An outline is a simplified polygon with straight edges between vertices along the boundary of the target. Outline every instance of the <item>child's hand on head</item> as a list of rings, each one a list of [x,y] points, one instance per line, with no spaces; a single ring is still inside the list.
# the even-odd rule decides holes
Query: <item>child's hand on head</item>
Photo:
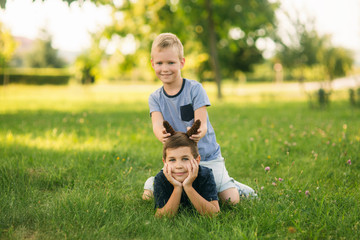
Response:
[[[192,186],[192,184],[198,176],[199,166],[196,160],[195,159],[191,159],[193,160],[190,160],[190,165],[187,166],[188,170],[188,176],[184,181],[182,184],[184,187],[188,186]]]
[[[163,145],[166,141],[171,135],[170,133],[167,133],[165,128],[163,128],[162,131],[161,143],[162,141]]]
[[[203,137],[201,133],[202,133],[201,129],[198,129],[196,134],[192,134],[189,138],[195,142],[197,142],[195,143],[199,142],[199,140]],[[191,127],[187,127],[187,130],[191,129],[189,128]]]

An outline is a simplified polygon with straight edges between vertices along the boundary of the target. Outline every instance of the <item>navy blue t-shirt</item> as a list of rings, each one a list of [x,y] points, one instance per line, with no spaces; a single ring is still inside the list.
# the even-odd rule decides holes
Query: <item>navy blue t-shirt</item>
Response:
[[[199,166],[199,170],[197,178],[193,181],[193,187],[202,197],[208,201],[218,200],[218,197],[214,177],[211,169],[203,166]],[[167,180],[162,170],[155,176],[154,185],[154,190],[155,208],[163,208],[166,204],[170,197],[172,193],[174,188],[172,184]],[[181,197],[180,205],[185,206],[191,206],[191,203],[184,190]]]

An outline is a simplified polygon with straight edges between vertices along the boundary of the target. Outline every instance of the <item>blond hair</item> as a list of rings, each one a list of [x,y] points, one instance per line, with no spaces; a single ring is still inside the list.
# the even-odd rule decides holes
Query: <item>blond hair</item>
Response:
[[[160,50],[165,49],[171,47],[175,48],[178,51],[179,59],[181,59],[184,57],[184,53],[183,46],[181,42],[178,37],[174,34],[170,33],[163,33],[159,35],[158,35],[153,42],[151,50],[151,57],[153,57],[153,53],[156,48],[157,48]]]

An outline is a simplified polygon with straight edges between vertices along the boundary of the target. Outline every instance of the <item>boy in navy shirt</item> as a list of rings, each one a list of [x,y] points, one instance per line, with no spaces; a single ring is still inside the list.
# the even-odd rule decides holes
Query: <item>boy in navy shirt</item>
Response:
[[[166,216],[171,217],[177,214],[180,206],[189,206],[193,205],[196,210],[202,215],[212,216],[219,212],[220,210],[214,177],[210,168],[199,166],[200,158],[196,142],[189,138],[195,131],[195,134],[201,124],[198,119],[187,133],[175,132],[169,124],[165,120],[164,125],[170,135],[171,135],[164,144],[163,149],[163,158],[164,168],[155,176],[154,187],[154,195],[156,211],[156,217]]]

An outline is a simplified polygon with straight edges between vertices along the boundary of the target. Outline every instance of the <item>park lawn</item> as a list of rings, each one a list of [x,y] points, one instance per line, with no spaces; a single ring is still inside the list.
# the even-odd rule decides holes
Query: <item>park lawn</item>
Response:
[[[63,87],[35,87],[14,85],[0,88],[0,239],[238,239],[360,239],[360,182],[360,175],[360,109],[352,107],[344,99],[335,100],[325,109],[310,108],[306,100],[276,100],[275,96],[257,98],[263,101],[246,101],[251,98],[232,96],[220,102],[211,95],[213,105],[207,109],[231,177],[254,188],[258,194],[258,199],[244,199],[236,206],[221,205],[221,213],[215,218],[202,217],[190,210],[183,210],[173,219],[154,219],[154,203],[141,200],[143,185],[147,178],[156,174],[162,167],[161,157],[162,145],[153,136],[146,98],[159,85],[151,85],[144,87],[125,86]]]

